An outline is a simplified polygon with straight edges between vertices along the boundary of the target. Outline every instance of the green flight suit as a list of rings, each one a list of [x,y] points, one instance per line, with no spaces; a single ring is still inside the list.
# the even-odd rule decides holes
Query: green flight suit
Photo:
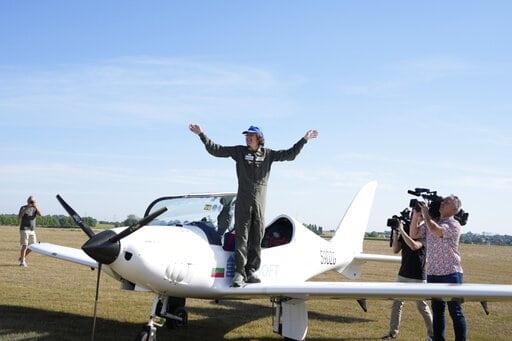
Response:
[[[247,146],[240,145],[236,146],[222,146],[213,142],[203,132],[199,135],[207,150],[212,155],[218,157],[231,157],[236,163],[238,182],[237,200],[235,206],[235,229],[236,239],[235,262],[235,271],[246,277],[250,273],[258,270],[261,262],[261,242],[264,230],[264,218],[266,190],[272,162],[277,161],[293,161],[308,140],[302,138],[291,148],[287,150],[274,150],[261,147],[253,153]]]

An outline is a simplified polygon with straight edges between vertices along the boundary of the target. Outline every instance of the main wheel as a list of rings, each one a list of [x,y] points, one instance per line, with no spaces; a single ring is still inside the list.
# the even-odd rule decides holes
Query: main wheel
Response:
[[[166,318],[166,325],[168,329],[171,329],[184,328],[188,326],[188,313],[184,307],[178,307],[171,313],[181,318],[182,320],[183,321],[178,321],[174,319],[170,318]]]

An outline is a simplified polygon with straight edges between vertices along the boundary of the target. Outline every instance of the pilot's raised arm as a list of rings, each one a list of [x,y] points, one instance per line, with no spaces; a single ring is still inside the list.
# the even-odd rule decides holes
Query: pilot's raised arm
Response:
[[[290,148],[286,150],[269,150],[272,161],[291,161],[295,159],[302,149],[305,144],[311,139],[318,137],[318,132],[315,130],[308,130],[304,136],[296,143]]]
[[[205,146],[206,150],[212,155],[216,157],[231,157],[235,159],[238,152],[239,146],[224,146],[217,144],[207,137],[200,126],[196,124],[190,124],[189,129],[194,133],[199,136],[201,140]]]

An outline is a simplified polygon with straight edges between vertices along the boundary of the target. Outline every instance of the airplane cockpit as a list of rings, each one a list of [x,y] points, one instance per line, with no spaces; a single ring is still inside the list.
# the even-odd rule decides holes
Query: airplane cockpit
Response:
[[[171,196],[158,198],[149,205],[144,215],[145,217],[157,210],[166,206],[168,210],[150,223],[150,225],[165,226],[178,226],[195,230],[196,227],[201,230],[210,244],[222,246],[227,251],[234,251],[235,245],[234,220],[234,214],[236,198],[236,193],[222,193],[218,194],[193,194],[178,196]],[[287,217],[280,217],[266,227],[262,241],[262,248],[270,248],[287,244],[291,241],[293,233],[293,224]]]
[[[288,218],[284,217],[280,217],[266,227],[264,235],[261,244],[262,248],[269,248],[283,245],[287,244],[291,241],[293,233],[293,224]]]
[[[234,210],[236,198],[236,194],[232,193],[222,193],[218,194],[192,194],[188,195],[164,197],[157,199],[150,204],[146,210],[144,216],[147,216],[153,212],[163,207],[167,207],[167,211],[156,219],[151,222],[150,225],[167,226],[196,227],[203,231],[210,244],[215,245],[222,245],[222,238],[227,231],[233,230],[234,226]]]

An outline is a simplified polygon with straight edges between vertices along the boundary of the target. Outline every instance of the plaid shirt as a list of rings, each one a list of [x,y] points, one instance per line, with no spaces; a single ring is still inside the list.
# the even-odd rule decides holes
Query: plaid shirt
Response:
[[[459,251],[459,241],[461,230],[461,224],[452,217],[440,219],[437,223],[443,230],[443,237],[441,238],[433,234],[424,223],[419,226],[419,232],[421,237],[426,239],[427,259],[426,263],[427,275],[446,275],[458,272],[463,273],[463,270],[461,264],[461,259]]]

